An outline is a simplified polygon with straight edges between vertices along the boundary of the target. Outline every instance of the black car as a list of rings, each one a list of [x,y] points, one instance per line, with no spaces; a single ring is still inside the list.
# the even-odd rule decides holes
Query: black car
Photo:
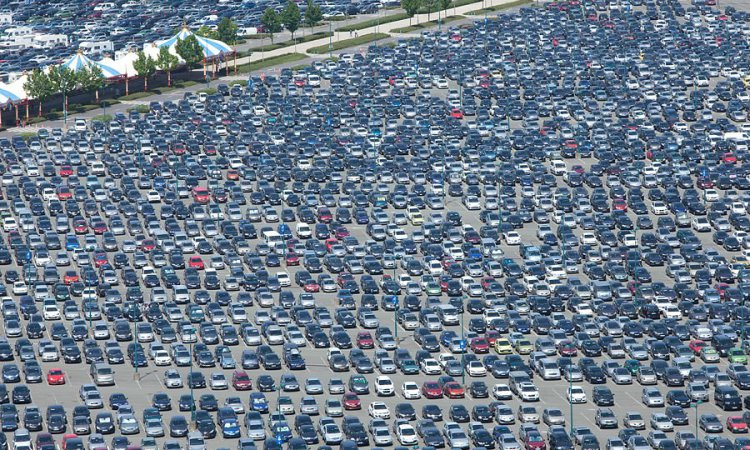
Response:
[[[604,386],[595,386],[593,390],[592,401],[598,406],[613,406],[615,402],[614,401],[614,395],[608,387]]]
[[[455,422],[462,423],[469,422],[470,418],[470,413],[464,405],[460,404],[455,404],[450,406],[449,411],[449,419]]]
[[[443,420],[443,415],[442,411],[438,405],[432,404],[423,405],[421,414],[422,418],[426,419],[430,419],[436,422]]]
[[[471,415],[473,420],[484,423],[489,423],[493,421],[494,417],[492,410],[488,406],[484,405],[476,405],[472,407]]]
[[[179,397],[178,403],[178,407],[179,411],[192,411],[195,407],[194,397],[189,394],[184,394]]]
[[[152,397],[152,404],[157,410],[162,411],[168,411],[172,409],[171,399],[168,394],[161,392],[157,392]]]
[[[189,430],[189,426],[188,422],[184,416],[181,415],[171,416],[169,423],[169,433],[170,437],[183,437],[187,436]]]
[[[469,386],[469,393],[471,397],[476,399],[479,398],[489,398],[489,393],[487,385],[482,381],[473,381]]]
[[[397,419],[416,420],[416,412],[413,406],[409,403],[398,403],[395,408],[394,414]]]

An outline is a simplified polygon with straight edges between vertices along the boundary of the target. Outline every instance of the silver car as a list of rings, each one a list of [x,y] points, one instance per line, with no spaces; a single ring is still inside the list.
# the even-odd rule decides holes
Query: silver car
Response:
[[[466,449],[470,447],[469,438],[463,430],[449,430],[446,436],[448,443],[451,448],[455,448]]]
[[[119,422],[120,433],[124,435],[129,435],[136,434],[140,433],[140,428],[138,422],[136,418],[133,414],[125,414],[120,417]]]

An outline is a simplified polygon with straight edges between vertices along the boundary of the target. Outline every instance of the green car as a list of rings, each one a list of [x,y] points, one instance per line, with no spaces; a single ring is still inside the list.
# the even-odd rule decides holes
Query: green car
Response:
[[[420,369],[416,362],[416,361],[409,359],[410,360],[406,360],[401,363],[401,370],[403,374],[407,375],[414,374],[418,374]]]
[[[742,349],[738,348],[731,348],[728,353],[728,359],[730,363],[747,364],[748,360],[747,356]]]
[[[439,284],[435,282],[431,282],[427,284],[426,289],[426,294],[429,296],[440,296],[441,294],[441,288]]]
[[[624,362],[624,363],[623,367],[629,371],[631,375],[632,376],[636,376],[640,367],[641,367],[640,361],[633,359],[629,359]]]

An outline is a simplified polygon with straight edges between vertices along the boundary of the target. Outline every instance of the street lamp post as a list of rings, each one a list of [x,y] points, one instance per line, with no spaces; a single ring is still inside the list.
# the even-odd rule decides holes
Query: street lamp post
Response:
[[[465,306],[461,311],[461,339],[462,351],[461,355],[462,373],[462,385],[465,386],[465,378],[466,374],[465,359],[466,346],[465,337]],[[462,303],[464,303],[464,296],[461,297]]]
[[[138,352],[137,329],[138,317],[135,315],[133,325],[133,352],[134,374],[134,380],[139,380],[139,367]],[[134,314],[140,313],[137,311],[138,305],[134,305],[135,309]]]
[[[399,303],[398,296],[396,293],[394,300],[394,339],[398,347],[398,323],[397,318],[398,320]],[[392,278],[395,283],[396,273],[397,259],[394,258],[393,274]]]
[[[329,54],[329,58],[332,58],[332,39],[333,35],[332,30],[332,24],[329,20],[328,27],[329,25],[329,42],[328,46]]]
[[[698,408],[701,403],[704,403],[700,400],[696,400],[692,405],[695,410],[695,433],[696,439],[699,439],[699,434],[698,415]]]
[[[194,423],[195,421],[195,410],[196,412],[195,402],[192,379],[193,375],[193,344],[191,341],[190,346],[190,374],[189,379],[191,402],[191,422]]]

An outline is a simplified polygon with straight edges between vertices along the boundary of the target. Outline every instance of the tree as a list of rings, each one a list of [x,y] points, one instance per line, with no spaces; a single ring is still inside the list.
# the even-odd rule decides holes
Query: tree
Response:
[[[39,105],[38,114],[41,118],[42,112],[42,105],[44,100],[54,94],[55,92],[48,76],[44,71],[39,68],[35,68],[28,76],[24,88],[28,96],[36,99]]]
[[[439,8],[438,15],[438,21],[440,21],[440,10],[446,11],[444,15],[444,17],[447,15],[447,9],[451,6],[452,2],[452,0],[437,0]]]
[[[322,21],[323,17],[320,6],[312,1],[313,0],[308,0],[305,13],[305,21],[308,26],[312,28]]]
[[[294,40],[294,34],[299,27],[301,20],[301,13],[299,8],[293,0],[289,0],[286,6],[281,13],[281,21],[286,29],[290,32],[293,40]]]
[[[161,70],[166,72],[168,77],[168,86],[171,86],[171,72],[177,69],[179,65],[179,61],[177,57],[170,52],[168,47],[164,46],[166,47],[161,47],[156,61],[156,66]]]
[[[282,31],[281,17],[274,9],[269,7],[263,13],[260,20],[263,26],[265,31],[271,35],[271,41],[273,44],[274,34]]]
[[[401,6],[405,11],[410,20],[410,26],[411,24],[411,20],[415,15],[421,6],[421,0],[401,0]]]
[[[216,38],[221,41],[230,45],[234,45],[236,43],[238,35],[238,27],[232,19],[228,17],[223,17],[219,22],[217,26],[216,34]]]
[[[144,78],[144,91],[148,91],[148,81],[149,77],[153,76],[157,69],[157,65],[156,61],[152,58],[144,53],[143,51],[139,51],[137,55],[137,59],[133,61],[133,68],[137,71],[138,75]]]
[[[85,91],[96,91],[96,97],[97,103],[99,98],[99,91],[105,84],[105,78],[102,69],[96,64],[90,64],[90,65],[78,73],[79,87]]]
[[[187,68],[190,69],[196,66],[201,61],[204,59],[203,49],[194,35],[189,35],[187,38],[177,41],[175,49],[178,54],[185,62]]]
[[[79,71],[78,73],[65,66],[60,65],[58,66],[53,66],[49,71],[48,75],[53,92],[61,94],[63,97],[63,106],[66,119],[67,117],[67,95],[79,85],[80,81]]]
[[[196,35],[212,39],[218,39],[217,34],[217,32],[206,25],[204,25],[194,32]]]

